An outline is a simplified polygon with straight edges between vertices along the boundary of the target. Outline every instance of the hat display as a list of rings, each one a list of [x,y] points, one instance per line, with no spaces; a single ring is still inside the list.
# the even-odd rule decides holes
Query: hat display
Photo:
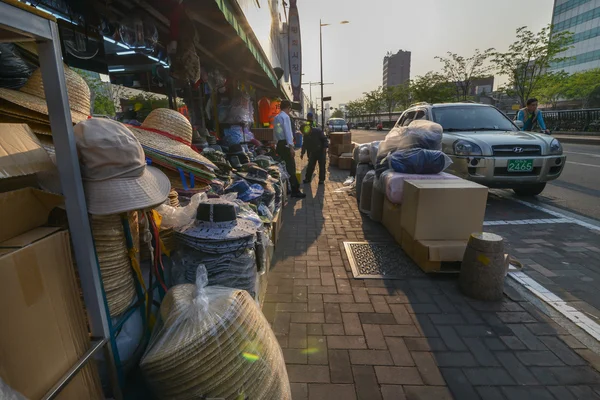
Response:
[[[37,138],[26,124],[0,124],[0,179],[27,175],[37,173],[43,171],[54,169],[55,167],[50,157]]]
[[[210,169],[216,169],[216,166],[209,160],[191,148],[193,131],[192,127],[187,118],[178,112],[167,108],[157,108],[150,113],[139,127],[129,126],[144,148],[166,156],[198,163]]]
[[[18,90],[13,90],[4,88],[0,88],[0,98],[12,104],[43,115],[45,118],[42,122],[48,121],[48,111],[42,79],[41,70],[39,67],[33,73],[24,86]],[[65,65],[64,69],[65,75],[65,79],[72,120],[74,124],[89,118],[91,107],[91,99],[90,90],[84,79],[78,74]]]
[[[111,318],[123,314],[132,302],[136,294],[127,246],[121,219],[120,215],[113,215],[103,216],[91,215],[90,222],[102,279]]]
[[[175,230],[182,235],[195,239],[218,241],[223,240],[229,240],[242,239],[255,236],[257,229],[251,222],[237,217],[236,207],[234,203],[218,198],[206,200],[198,205],[196,219],[190,227],[179,228]]]
[[[242,168],[242,165],[238,156],[237,155],[235,156],[231,156],[229,160],[232,167],[236,169],[238,169]]]
[[[231,185],[225,189],[225,193],[237,192],[239,200],[246,202],[254,200],[262,196],[264,192],[264,189],[261,185],[257,184],[250,185],[246,180],[240,180],[235,182]]]
[[[265,184],[274,180],[270,176],[268,172],[260,167],[253,166],[248,169],[248,172],[243,172],[237,173],[245,179],[256,182]]]
[[[153,392],[161,399],[221,398],[226,399],[266,399],[291,400],[291,390],[282,351],[269,324],[256,303],[246,291],[214,286],[204,287],[207,279],[206,272],[198,273],[201,284],[184,284],[175,286],[169,290],[160,307],[160,323],[140,363],[140,367]]]
[[[162,203],[166,200],[171,189],[169,179],[158,169],[146,166],[144,153],[140,144],[131,131],[122,124],[108,119],[100,118],[92,118],[77,124],[74,128],[74,133],[79,156],[88,210],[89,214],[107,215],[153,207]]]

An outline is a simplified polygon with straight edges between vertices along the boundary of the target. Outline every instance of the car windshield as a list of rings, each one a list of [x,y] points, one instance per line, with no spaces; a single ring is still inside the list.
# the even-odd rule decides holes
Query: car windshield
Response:
[[[332,125],[344,125],[347,123],[342,119],[331,119],[330,121],[329,119],[329,124]]]
[[[498,110],[492,107],[474,106],[466,106],[437,107],[432,109],[433,120],[444,128],[444,132],[495,131],[516,131],[518,130],[510,120]]]

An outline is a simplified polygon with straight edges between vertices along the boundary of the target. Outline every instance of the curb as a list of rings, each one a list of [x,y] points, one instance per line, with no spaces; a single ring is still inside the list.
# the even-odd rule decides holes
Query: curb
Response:
[[[574,137],[569,137],[559,136],[561,137],[556,137],[561,143],[574,144],[598,145],[600,145],[600,139],[595,139],[592,137],[588,138]]]

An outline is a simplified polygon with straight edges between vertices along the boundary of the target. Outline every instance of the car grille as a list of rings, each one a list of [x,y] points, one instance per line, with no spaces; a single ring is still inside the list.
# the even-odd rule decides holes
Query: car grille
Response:
[[[494,156],[499,157],[539,156],[541,155],[541,147],[538,145],[497,145],[492,147]]]

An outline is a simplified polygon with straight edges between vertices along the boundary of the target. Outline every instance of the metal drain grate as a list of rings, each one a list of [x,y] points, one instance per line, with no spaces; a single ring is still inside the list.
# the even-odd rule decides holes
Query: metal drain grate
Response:
[[[402,250],[397,244],[393,243],[346,242],[343,243],[355,278],[364,279],[396,279],[420,277],[426,276],[421,270]]]

